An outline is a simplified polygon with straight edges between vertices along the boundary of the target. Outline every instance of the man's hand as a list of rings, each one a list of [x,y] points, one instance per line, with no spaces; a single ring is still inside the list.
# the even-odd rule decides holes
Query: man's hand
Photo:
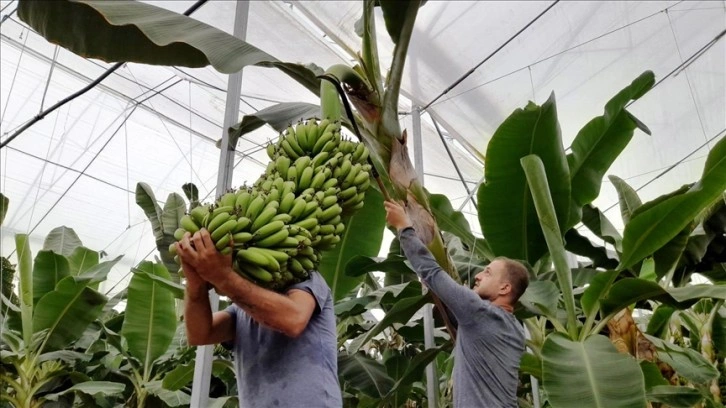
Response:
[[[223,255],[216,249],[215,245],[206,229],[202,229],[191,236],[188,232],[177,245],[177,251],[181,260],[186,275],[188,269],[187,283],[190,284],[190,276],[192,285],[197,285],[201,284],[200,280],[208,282],[217,287],[226,281],[229,274],[233,274],[232,265],[232,259],[231,255]]]
[[[413,225],[405,210],[401,205],[392,201],[388,200],[384,202],[384,205],[387,213],[386,218],[387,223],[393,227],[397,230],[400,231]]]

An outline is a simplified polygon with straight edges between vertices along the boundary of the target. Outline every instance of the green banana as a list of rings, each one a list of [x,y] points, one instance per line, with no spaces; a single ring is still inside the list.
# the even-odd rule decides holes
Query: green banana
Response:
[[[246,190],[240,190],[237,194],[235,201],[234,208],[240,211],[246,211],[247,207],[252,199],[252,195]]]
[[[243,244],[250,241],[253,237],[252,233],[246,232],[238,232],[234,234],[233,233],[232,240],[235,245],[239,244]]]
[[[181,228],[177,228],[174,233],[174,238],[178,241],[180,241],[183,237],[186,232],[186,230],[185,229],[180,227]]]
[[[322,188],[323,189],[330,189],[328,188],[336,187],[338,184],[338,179],[336,178],[329,178],[323,183]]]
[[[286,175],[288,170],[291,163],[291,161],[289,157],[285,156],[281,156],[277,158],[275,162],[277,171],[282,175]]]
[[[312,153],[317,155],[318,154],[323,151],[323,146],[330,141],[333,140],[333,132],[327,132],[323,134],[316,140],[312,150]]]
[[[295,182],[297,186],[297,182],[298,174],[297,169],[293,164],[288,170],[288,172],[286,176],[286,180],[294,182]]]
[[[199,206],[192,209],[189,214],[194,222],[198,225],[202,225],[205,215],[209,214],[209,208],[206,206]]]
[[[321,171],[314,176],[310,183],[310,187],[316,189],[320,189],[323,185],[323,184],[327,179],[328,178],[325,173]]]
[[[340,215],[342,212],[342,208],[339,204],[335,204],[324,210],[323,211],[318,218],[320,222],[326,222],[336,216]]]
[[[210,233],[216,230],[229,219],[231,215],[227,212],[223,212],[210,219],[208,226],[207,224],[207,230],[211,232]],[[236,219],[235,221],[235,226],[236,224]]]
[[[254,247],[250,247],[250,248],[238,250],[236,254],[237,259],[243,261],[248,264],[252,264],[263,267],[267,268],[270,264],[270,258],[263,253],[258,251]]]
[[[282,263],[287,262],[290,257],[290,255],[282,251],[274,250],[276,249],[264,248],[256,248],[256,250],[260,251],[270,256],[280,263],[281,267]]]
[[[273,275],[268,271],[261,267],[257,265],[246,263],[241,264],[243,265],[239,265],[240,269],[247,273],[257,280],[268,283],[273,281]]]
[[[262,226],[254,232],[254,239],[257,241],[265,238],[271,235],[284,228],[285,224],[281,221],[273,221],[275,222],[270,222]]]
[[[289,143],[288,139],[284,139],[280,144],[283,150],[287,155],[290,159],[295,159],[301,156],[292,148],[290,143]]]
[[[313,167],[316,168],[320,167],[324,165],[328,159],[330,155],[328,152],[323,151],[316,154],[314,158],[311,161]]]
[[[266,151],[269,158],[274,160],[276,152],[276,148],[274,144],[270,143],[266,146]]]
[[[229,233],[227,233],[218,240],[216,242],[215,247],[220,251],[226,248],[227,247],[229,247],[230,241],[232,239],[232,235]]]
[[[242,232],[243,231],[251,224],[251,220],[248,218],[243,216],[238,218],[237,217],[237,222],[235,227],[233,230],[234,233]]]
[[[255,241],[256,246],[265,248],[266,247],[272,247],[278,244],[283,241],[287,238],[289,234],[288,230],[283,228],[277,232],[271,235],[266,237],[266,238]]]
[[[362,184],[367,180],[370,178],[369,173],[366,171],[360,171],[354,178],[352,183],[354,186],[358,186]]]
[[[245,213],[246,217],[254,220],[257,216],[263,209],[264,205],[264,201],[265,201],[263,197],[259,195],[253,199],[248,206]]]
[[[280,202],[280,206],[279,209],[281,213],[289,213],[289,212],[292,208],[295,202],[295,196],[294,192],[287,192],[289,193],[285,194]]]
[[[219,199],[219,203],[220,207],[232,207],[233,209],[235,202],[236,198],[236,194],[232,192],[228,192],[224,194],[223,194],[221,198]]]
[[[292,221],[292,217],[289,214],[285,213],[278,213],[280,214],[276,214],[271,220],[272,221],[282,221],[287,224],[288,223]]]
[[[296,197],[294,204],[292,208],[288,213],[293,217],[293,220],[296,219],[302,215],[304,210],[305,210],[307,203],[303,198],[299,197],[297,199]]]
[[[249,230],[254,233],[263,226],[269,223],[272,219],[277,213],[277,209],[273,207],[266,207],[254,220]]]
[[[229,234],[235,227],[237,223],[237,220],[233,218],[231,219],[228,217],[227,221],[222,224],[216,229],[212,230],[211,235],[212,240],[215,242],[219,241],[225,234]]]
[[[307,230],[309,230],[318,225],[318,219],[314,217],[310,217],[312,218],[307,218],[303,220],[297,222],[293,224],[301,227]]]
[[[299,178],[298,183],[298,191],[301,191],[306,189],[309,187],[312,180],[313,174],[313,168],[311,167],[305,167],[302,172]]]
[[[291,159],[295,159],[301,156],[305,156],[305,153],[301,146],[300,146],[296,135],[293,130],[293,133],[288,134],[285,139],[292,150],[295,154],[295,156],[290,156]]]
[[[187,231],[188,231],[193,234],[198,231],[199,231],[199,228],[190,215],[184,215],[180,220],[179,225]]]

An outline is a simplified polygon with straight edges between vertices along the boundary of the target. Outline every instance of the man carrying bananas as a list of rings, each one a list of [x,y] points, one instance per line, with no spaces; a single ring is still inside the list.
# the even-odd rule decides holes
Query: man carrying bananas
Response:
[[[186,280],[184,316],[188,340],[191,345],[200,345],[233,342],[240,407],[341,407],[342,403],[337,374],[337,344],[335,318],[330,288],[318,272],[312,272],[309,280],[293,285],[284,295],[263,288],[241,277],[232,270],[232,255],[221,255],[205,228],[192,235],[188,232],[176,245]],[[209,283],[235,303],[224,311],[212,313],[208,295]]]
[[[512,314],[514,306],[528,285],[528,271],[521,263],[505,258],[496,258],[482,271],[476,275],[473,290],[458,284],[440,267],[426,247],[416,235],[405,209],[395,202],[385,201],[387,223],[397,230],[401,247],[417,274],[440,299],[455,317],[458,324],[457,337],[454,353],[455,361],[453,373],[454,395],[454,406],[463,408],[474,407],[500,408],[518,407],[516,394],[518,382],[518,372],[520,359],[524,351],[524,337],[523,328]]]

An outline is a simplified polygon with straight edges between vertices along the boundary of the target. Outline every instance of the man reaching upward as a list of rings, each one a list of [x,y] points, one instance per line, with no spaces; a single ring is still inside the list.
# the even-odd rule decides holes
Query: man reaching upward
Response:
[[[416,235],[405,209],[395,202],[386,201],[387,223],[397,230],[402,248],[417,274],[433,293],[437,295],[458,321],[457,339],[454,351],[454,406],[461,408],[479,407],[494,408],[514,408],[518,407],[516,395],[520,359],[524,351],[525,343],[523,328],[512,314],[514,306],[528,285],[528,271],[521,263],[507,258],[496,258],[482,271],[476,275],[473,290],[458,284],[440,267],[426,247]]]

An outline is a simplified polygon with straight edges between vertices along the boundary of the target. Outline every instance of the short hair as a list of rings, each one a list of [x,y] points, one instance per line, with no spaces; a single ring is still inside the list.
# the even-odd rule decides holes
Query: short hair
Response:
[[[525,265],[518,261],[502,256],[495,258],[492,262],[496,260],[503,261],[506,273],[506,278],[512,287],[512,304],[516,303],[525,291],[529,283],[529,272]]]

